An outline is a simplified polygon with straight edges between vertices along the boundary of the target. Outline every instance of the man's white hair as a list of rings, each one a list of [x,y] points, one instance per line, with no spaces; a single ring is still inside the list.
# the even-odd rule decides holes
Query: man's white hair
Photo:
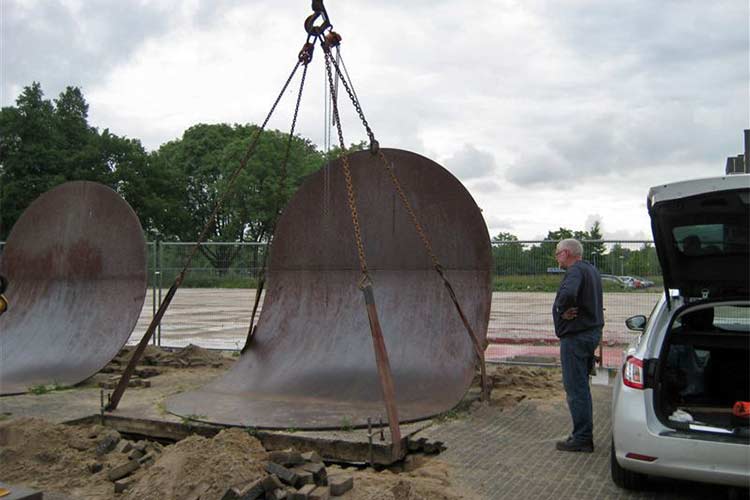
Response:
[[[557,250],[568,250],[572,256],[581,257],[583,254],[583,249],[582,245],[579,241],[575,239],[570,238],[568,239],[564,239],[559,242],[557,246]]]

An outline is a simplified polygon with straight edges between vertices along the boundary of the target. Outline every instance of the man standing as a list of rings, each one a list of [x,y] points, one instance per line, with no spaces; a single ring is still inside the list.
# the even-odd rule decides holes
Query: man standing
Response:
[[[589,384],[589,373],[594,361],[595,350],[601,339],[604,322],[603,311],[603,298],[600,274],[592,264],[582,260],[583,249],[581,243],[574,239],[566,239],[559,242],[556,248],[555,258],[561,268],[566,269],[566,273],[561,283],[553,305],[553,317],[556,335],[560,338],[560,354],[563,382],[573,423],[573,432],[567,439],[556,443],[556,449],[563,451],[593,452],[593,419],[591,394]]]

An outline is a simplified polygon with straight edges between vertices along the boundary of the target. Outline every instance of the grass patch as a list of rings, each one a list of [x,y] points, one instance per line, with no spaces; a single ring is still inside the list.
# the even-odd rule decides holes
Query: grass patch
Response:
[[[158,403],[157,402],[156,406],[158,413],[162,416],[166,416],[168,413],[166,406],[166,402],[162,401]]]
[[[460,419],[466,417],[466,412],[464,409],[456,407],[435,417],[434,421],[438,423],[443,423]]]
[[[340,426],[340,430],[346,432],[350,432],[354,430],[353,424],[352,422],[352,418],[348,416],[346,416],[341,418]]]
[[[53,392],[68,390],[72,389],[72,386],[68,386],[54,382],[51,384],[39,384],[29,387],[28,392],[35,395],[41,395]]]
[[[192,414],[188,414],[190,415],[181,416],[181,423],[189,427],[193,424],[193,422],[204,420],[208,417],[206,415]]]

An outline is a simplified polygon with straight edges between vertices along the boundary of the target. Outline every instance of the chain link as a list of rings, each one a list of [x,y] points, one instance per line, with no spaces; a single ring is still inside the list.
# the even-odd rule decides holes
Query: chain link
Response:
[[[377,146],[377,142],[371,129],[364,115],[362,108],[351,87],[342,73],[339,65],[330,53],[330,47],[324,43],[323,46],[324,51],[327,55],[326,60],[327,69],[332,64],[350,99],[357,112],[362,123],[366,130],[371,142],[371,146],[375,145],[376,149],[372,152],[377,153],[390,176],[396,190],[418,234],[424,245],[426,250],[436,269],[440,270],[442,267],[432,248],[431,244],[403,189],[393,167],[388,161],[384,154]]]
[[[347,192],[347,199],[353,225],[359,261],[364,283],[364,277],[369,277],[365,253],[363,245],[356,200],[356,196],[352,179],[348,156],[346,153],[340,118],[336,99],[332,99],[332,110],[339,140],[339,144],[342,151],[342,164],[345,180]],[[324,49],[326,72],[330,90],[333,95],[334,90],[333,76],[331,69],[331,65],[332,57],[329,49],[324,44]]]
[[[371,143],[376,143],[373,131],[371,129],[368,122],[365,117],[361,106],[352,89],[344,77],[338,64],[334,58],[330,55],[330,46],[324,42],[322,45],[324,50],[334,67],[337,75],[344,87],[366,131]],[[327,68],[330,64],[327,61]]]

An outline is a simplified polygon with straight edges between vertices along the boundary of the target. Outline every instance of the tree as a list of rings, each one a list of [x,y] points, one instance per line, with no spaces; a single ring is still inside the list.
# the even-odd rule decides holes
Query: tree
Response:
[[[571,230],[566,228],[561,227],[555,231],[548,231],[545,241],[541,245],[541,249],[544,256],[543,261],[546,267],[557,267],[557,263],[555,258],[556,244],[561,240],[575,237],[575,233]]]
[[[505,275],[514,274],[519,272],[519,265],[522,259],[523,253],[523,247],[518,241],[518,237],[510,233],[502,232],[492,238],[492,244],[493,258],[495,265],[495,275]]]
[[[0,239],[6,239],[13,224],[28,205],[39,195],[64,179],[58,169],[55,152],[57,132],[54,119],[54,108],[51,102],[45,99],[40,85],[36,82],[25,88],[16,100],[16,107],[7,107],[0,109]]]
[[[92,127],[88,124],[88,106],[80,89],[68,86],[54,101],[54,125],[56,132],[56,160],[60,169],[66,180],[87,180],[97,182],[114,187],[115,176],[102,154],[100,138],[96,128]]]
[[[178,203],[180,190],[174,172],[168,169],[156,169],[139,140],[119,137],[110,133],[108,128],[101,133],[99,140],[99,154],[115,180],[115,189],[128,202],[139,217],[144,231],[152,236],[167,233],[168,222],[179,209]]]
[[[219,198],[227,190],[231,176],[238,167],[258,129],[256,125],[198,124],[185,131],[181,139],[166,143],[152,156],[153,168],[168,174],[179,187],[177,209],[163,224],[165,234],[183,241],[194,241],[208,221]],[[282,187],[281,170],[286,154],[289,135],[278,131],[263,131],[255,150],[238,176],[232,192],[226,198],[207,236],[207,241],[235,242],[250,241],[261,242],[270,240],[279,213],[306,175],[319,168],[323,162],[323,156],[309,140],[296,136],[290,138],[287,176]],[[236,255],[236,248],[219,246],[213,249],[200,248],[215,268],[227,269]]]
[[[602,235],[600,222],[597,219],[592,225],[588,232],[587,237],[588,242],[585,246],[585,258],[597,267],[600,267],[604,261],[604,256],[606,249],[602,241],[603,235]]]
[[[511,242],[517,242],[518,240],[517,236],[510,233],[504,232],[500,232],[496,236],[492,238],[492,243]]]
[[[141,206],[133,190],[123,189],[127,184],[127,176],[134,177],[132,170],[138,165],[141,173],[147,170],[148,157],[138,141],[119,138],[106,130],[100,135],[96,129],[88,124],[88,106],[82,92],[77,87],[67,87],[54,102],[46,99],[39,83],[35,82],[24,88],[16,101],[16,106],[6,107],[0,110],[0,239],[6,239],[14,223],[33,200],[55,186],[69,180],[88,180],[102,183],[120,191],[140,215]],[[148,217],[144,226],[148,227]]]

